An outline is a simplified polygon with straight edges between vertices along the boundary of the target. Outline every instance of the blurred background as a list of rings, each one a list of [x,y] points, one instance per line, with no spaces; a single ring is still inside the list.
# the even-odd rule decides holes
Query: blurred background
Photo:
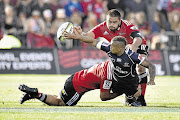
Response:
[[[30,73],[40,73],[36,71],[41,71],[40,74],[47,70],[49,74],[54,73],[68,74],[79,70],[83,68],[87,68],[94,64],[108,59],[106,55],[85,43],[82,43],[76,40],[59,41],[56,37],[56,33],[59,26],[63,23],[68,21],[72,22],[75,26],[81,26],[86,33],[88,31],[101,22],[105,21],[105,15],[108,10],[116,8],[121,12],[122,18],[129,21],[138,27],[147,41],[150,51],[149,59],[156,64],[157,74],[160,75],[180,75],[180,0],[0,0],[0,49],[0,73],[7,73],[7,71],[11,73]]]

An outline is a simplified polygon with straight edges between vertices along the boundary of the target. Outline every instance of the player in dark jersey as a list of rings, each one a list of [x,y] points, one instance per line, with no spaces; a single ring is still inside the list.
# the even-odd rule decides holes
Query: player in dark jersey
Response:
[[[79,27],[74,27],[78,32],[80,34],[84,36],[88,36],[95,39],[99,37],[103,37],[110,42],[113,37],[117,36],[121,36],[125,37],[129,46],[133,51],[141,54],[142,56],[147,58],[148,54],[148,46],[146,46],[146,41],[142,36],[138,28],[131,23],[126,20],[123,20],[122,21],[120,12],[117,11],[119,10],[114,9],[110,10],[109,10],[106,15],[106,21],[101,23],[86,33],[82,33],[82,29]],[[146,88],[147,80],[147,76],[146,69],[143,67],[138,65],[137,68],[140,80],[139,83],[141,86],[142,91],[142,95],[139,98],[139,100],[143,106],[146,106],[146,103],[144,97]]]
[[[82,70],[70,76],[66,81],[63,88],[60,93],[59,96],[53,95],[48,95],[43,93],[39,93],[37,88],[31,88],[25,85],[24,84],[19,86],[19,89],[25,93],[22,97],[20,101],[21,104],[28,100],[35,98],[49,105],[60,106],[71,106],[76,105],[78,101],[79,101],[83,94],[91,90],[98,89],[100,89],[100,97],[102,101],[109,100],[119,96],[119,94],[117,93],[110,93],[110,91],[112,83],[112,62],[108,61],[105,62],[101,63],[100,63],[91,67],[92,68]],[[139,96],[140,94],[139,90],[134,96],[135,97]]]
[[[74,34],[69,34],[71,33],[64,32],[64,37],[66,37],[68,39],[75,39],[80,40],[84,42],[88,43],[106,52],[107,54],[110,58],[114,66],[113,69],[113,80],[117,82],[118,83],[114,84],[116,86],[113,86],[114,92],[117,92],[121,94],[120,92],[126,93],[127,97],[134,95],[135,92],[137,92],[137,84],[138,76],[136,72],[136,65],[138,64],[145,67],[149,69],[150,77],[150,81],[147,83],[150,85],[155,85],[154,79],[155,77],[155,66],[144,57],[143,56],[139,54],[134,52],[128,47],[125,49],[126,44],[126,40],[125,38],[121,36],[117,36],[112,39],[110,44],[103,41],[99,41],[90,37],[86,36],[82,36],[78,34],[76,30],[74,30]],[[121,88],[123,89],[118,89]]]

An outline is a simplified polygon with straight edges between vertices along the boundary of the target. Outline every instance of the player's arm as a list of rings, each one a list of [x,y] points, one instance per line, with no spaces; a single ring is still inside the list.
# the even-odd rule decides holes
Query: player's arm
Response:
[[[142,44],[142,41],[143,39],[139,31],[136,31],[132,32],[130,36],[133,38],[133,43],[128,46],[134,51],[137,52],[138,47]]]
[[[150,79],[148,83],[146,84],[151,85],[155,85],[154,78],[155,80],[155,65],[153,64],[145,58],[144,60],[140,65],[145,67],[149,69]]]
[[[63,34],[66,39],[74,39],[79,40],[83,42],[87,43],[95,47],[96,47],[96,46],[98,42],[99,41],[95,39],[88,36],[84,36],[80,35],[79,34],[76,30],[74,30],[74,34],[69,33],[65,31]]]
[[[78,27],[74,26],[73,29],[73,31],[77,31],[76,35],[77,34],[83,36],[88,36],[92,38],[95,38],[95,36],[94,32],[90,31],[86,32],[88,33],[83,32],[81,27],[80,26]]]
[[[111,80],[103,80],[105,81],[101,81],[100,90],[100,97],[102,101],[104,101],[112,99],[120,95],[118,93],[114,93],[110,92],[111,88],[112,82]]]
[[[110,93],[110,90],[105,92],[100,92],[100,97],[102,101],[104,101],[112,99],[117,97],[118,96],[120,95],[117,93]]]

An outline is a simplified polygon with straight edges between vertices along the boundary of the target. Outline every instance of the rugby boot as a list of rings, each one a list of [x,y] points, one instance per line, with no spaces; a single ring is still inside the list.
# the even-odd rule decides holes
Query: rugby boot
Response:
[[[24,93],[20,100],[20,104],[23,104],[25,101],[35,98],[33,97],[29,94],[26,93],[25,95]]]
[[[37,97],[38,95],[38,89],[36,88],[31,88],[23,84],[19,86],[19,90],[21,90],[21,91],[26,93],[25,95],[24,93],[20,100],[20,104],[22,104],[26,101]]]
[[[139,101],[140,102],[142,106],[147,106],[146,102],[143,95],[141,94],[142,95],[138,97],[137,101]]]
[[[142,102],[136,101],[132,103],[131,102],[131,106],[137,107],[141,107],[142,106],[141,103]]]

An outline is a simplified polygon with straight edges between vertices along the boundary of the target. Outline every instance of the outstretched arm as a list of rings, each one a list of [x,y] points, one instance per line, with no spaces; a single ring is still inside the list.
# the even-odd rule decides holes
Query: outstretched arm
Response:
[[[73,31],[77,31],[78,34],[82,36],[88,36],[92,38],[95,38],[95,34],[91,31],[86,32],[88,33],[83,32],[81,27],[80,26],[78,27],[74,26],[73,29]]]
[[[149,69],[150,79],[148,83],[146,84],[151,85],[155,85],[154,78],[155,80],[155,65],[151,63],[151,62],[146,59],[139,65],[141,65]]]
[[[76,39],[89,44],[95,47],[96,47],[96,46],[98,42],[99,41],[95,39],[88,36],[83,36],[79,35],[79,34],[75,29],[74,34],[69,33],[65,31],[64,33],[64,37],[67,39]]]

